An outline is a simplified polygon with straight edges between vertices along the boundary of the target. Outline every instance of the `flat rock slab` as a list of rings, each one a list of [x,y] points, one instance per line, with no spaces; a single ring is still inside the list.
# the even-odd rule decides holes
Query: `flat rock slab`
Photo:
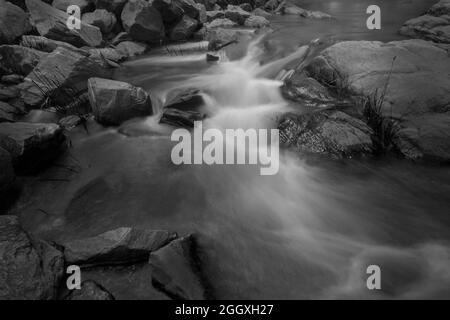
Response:
[[[66,260],[69,264],[88,266],[103,265],[111,265],[144,261],[148,259],[150,252],[157,250],[174,239],[175,235],[167,231],[157,230],[147,230],[124,227],[104,233],[95,237],[70,241],[63,243]]]
[[[45,242],[33,239],[20,227],[17,216],[0,216],[0,300],[46,300],[56,298],[56,292],[63,274],[64,268],[64,263],[63,254],[52,246]]]

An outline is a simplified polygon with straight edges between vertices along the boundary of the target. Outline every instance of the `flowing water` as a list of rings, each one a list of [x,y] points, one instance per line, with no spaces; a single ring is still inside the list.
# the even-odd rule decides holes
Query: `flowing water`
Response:
[[[240,48],[235,59],[225,59],[219,64],[206,64],[204,53],[194,52],[181,55],[153,54],[130,62],[116,74],[116,78],[141,86],[152,93],[156,115],[115,128],[105,129],[91,121],[87,132],[80,127],[71,134],[72,146],[68,155],[56,166],[30,182],[17,208],[27,229],[49,239],[63,239],[90,236],[121,226],[132,226],[174,230],[181,234],[194,232],[198,235],[199,251],[203,268],[216,298],[287,299],[312,298],[415,298],[450,297],[450,197],[450,170],[445,167],[424,166],[399,159],[334,161],[313,159],[284,150],[280,157],[280,172],[275,176],[260,176],[258,167],[245,165],[177,166],[172,164],[170,135],[172,128],[158,124],[161,106],[175,91],[188,87],[200,88],[207,93],[205,110],[210,114],[203,126],[218,128],[275,128],[277,115],[295,108],[281,97],[274,75],[283,67],[305,56],[305,48],[300,46],[318,38],[329,40],[350,39],[390,40],[402,38],[395,34],[402,22],[425,11],[435,1],[382,1],[384,30],[373,33],[364,31],[367,1],[303,1],[305,7],[328,12],[338,18],[331,21],[313,21],[290,17],[274,17],[275,33],[249,41],[248,47]],[[368,291],[366,287],[366,267],[371,264],[380,265],[382,272],[382,292]]]

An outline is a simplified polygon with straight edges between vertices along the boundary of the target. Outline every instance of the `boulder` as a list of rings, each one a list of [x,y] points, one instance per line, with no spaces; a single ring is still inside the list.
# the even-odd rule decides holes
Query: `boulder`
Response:
[[[277,8],[278,8],[282,1],[280,0],[268,0],[270,1],[266,1],[265,4],[263,4],[265,10],[272,12],[275,12]],[[259,5],[256,7],[260,7],[260,5]]]
[[[94,11],[83,14],[82,18],[82,22],[91,25],[95,26],[99,28],[103,34],[107,35],[113,30],[116,25],[117,21],[115,14],[108,11],[104,9],[97,9]]]
[[[175,235],[167,231],[157,230],[149,230],[123,227],[115,230],[109,231],[94,237],[77,240],[68,241],[63,243],[65,257],[68,264],[74,264],[82,266],[114,265],[119,264],[135,263],[148,260],[150,253],[164,246],[174,239]]]
[[[225,45],[230,43],[237,42],[239,33],[238,31],[234,30],[220,28],[216,28],[216,29],[209,30],[207,34],[207,41],[209,41],[209,49],[212,50],[216,50]]]
[[[124,7],[128,0],[93,0],[96,8],[99,9],[105,9],[116,14],[116,15],[120,16],[121,13]]]
[[[266,27],[270,25],[270,23],[266,18],[259,16],[251,15],[250,17],[246,19],[244,24],[246,27],[255,28],[261,28]]]
[[[68,43],[60,41],[50,39],[40,36],[27,35],[22,37],[20,45],[26,47],[49,53],[54,51],[59,47],[63,47],[70,50],[82,53],[86,53],[86,51],[78,48]]]
[[[238,6],[229,5],[226,11],[225,12],[225,17],[230,20],[240,25],[244,25],[245,21],[250,17],[250,13],[244,10]]]
[[[283,115],[279,122],[278,128],[280,131],[280,144],[286,147],[292,147],[302,152],[331,156],[337,158],[350,158],[354,156],[373,153],[373,143],[371,137],[373,133],[370,127],[362,121],[340,111],[332,110],[321,111],[298,115],[290,113]]]
[[[3,192],[9,189],[13,183],[15,179],[15,174],[12,162],[12,160],[11,156],[8,151],[0,147],[0,192]],[[0,195],[0,200],[2,200]]]
[[[161,116],[160,123],[166,124],[177,127],[181,127],[194,128],[194,121],[201,121],[206,117],[203,113],[196,111],[192,111],[188,110],[186,111],[177,109],[169,108],[164,108],[162,118]]]
[[[165,29],[161,15],[157,9],[156,9],[144,0],[130,0],[125,6],[121,15],[122,23],[125,30],[133,40],[152,43],[161,41],[165,36]]]
[[[152,114],[152,103],[149,94],[141,88],[135,87],[127,83],[123,82],[97,78],[90,78],[88,84],[89,99],[97,122],[107,125],[119,125],[128,120],[138,117],[144,117]]]
[[[197,6],[199,10],[199,14],[197,18],[199,24],[203,24],[207,22],[207,14],[206,7],[202,4],[197,4]]]
[[[196,30],[198,26],[198,22],[194,19],[188,16],[189,15],[184,15],[180,21],[176,24],[170,32],[170,36],[171,40],[177,41],[186,40],[192,37],[193,34]]]
[[[144,43],[135,42],[131,41],[123,41],[116,46],[116,49],[127,56],[128,57],[133,57],[138,56],[143,54],[148,51],[148,46]]]
[[[67,27],[67,22],[70,16],[65,12],[57,9],[39,0],[26,0],[26,4],[30,15],[30,22],[37,30],[39,34],[50,39],[67,42],[75,46],[80,47],[85,45],[93,47],[98,47],[103,43],[102,34],[99,28],[81,22],[81,28],[78,30],[72,30]]]
[[[58,124],[66,131],[69,131],[73,129],[83,123],[84,119],[77,115],[69,115],[59,120]]]
[[[400,30],[400,34],[411,37],[434,41],[440,43],[450,43],[450,15],[438,16],[428,15],[428,14],[406,21]]]
[[[250,12],[253,10],[252,5],[249,3],[242,3],[244,4],[240,4],[239,7],[245,11]]]
[[[52,123],[38,123],[17,122],[13,123],[0,123],[0,147],[6,150],[11,154],[15,168],[22,173],[33,173],[40,169],[49,165],[65,148],[65,137],[62,129],[59,125]]]
[[[31,31],[31,26],[28,19],[28,15],[19,7],[11,3],[4,0],[0,0],[0,44],[5,44],[12,43],[18,38],[27,32]]]
[[[57,290],[63,275],[64,269],[64,261],[62,253],[44,241],[37,240],[31,237],[22,229],[16,216],[0,216],[0,284],[0,300],[48,300],[56,298]]]
[[[20,95],[20,91],[16,86],[4,87],[3,88],[0,84],[0,101],[7,101],[9,100],[18,98]]]
[[[68,7],[72,5],[76,5],[80,8],[82,13],[86,12],[93,8],[93,4],[91,0],[53,0],[52,5],[54,7],[65,12],[66,12]]]
[[[185,15],[186,15],[194,19],[197,19],[199,15],[200,11],[199,7],[198,7],[196,2],[193,0],[174,0],[183,10]]]
[[[114,296],[109,292],[105,288],[94,281],[90,280],[82,282],[80,290],[73,290],[64,300],[79,300],[83,301],[98,300],[115,300]]]
[[[212,29],[222,27],[233,27],[237,25],[238,24],[234,22],[229,19],[225,18],[218,18],[220,19],[216,19],[206,24],[205,25],[207,29]]]
[[[205,287],[202,278],[201,271],[198,266],[198,262],[196,257],[194,240],[192,236],[188,236],[173,241],[166,246],[150,254],[149,263],[152,270],[152,281],[153,285],[173,299],[180,300],[202,300],[206,299]]]
[[[91,58],[99,62],[103,60],[104,59],[106,59],[113,62],[118,63],[122,62],[127,59],[128,55],[124,53],[116,48],[112,48],[106,47],[108,48],[97,48],[89,49],[89,53]]]
[[[184,11],[179,2],[171,0],[154,0],[150,3],[154,8],[160,12],[164,23],[167,25],[171,25],[178,22],[184,15]]]
[[[83,54],[69,50],[63,47],[58,47],[56,50],[46,56],[35,68],[31,74],[27,77],[25,82],[22,86],[22,98],[27,105],[37,107],[41,106],[48,97],[51,97],[54,102],[61,105],[65,105],[72,102],[74,98],[73,94],[81,93],[87,89],[87,80],[92,77],[100,77],[107,78],[111,76],[111,71],[105,68],[93,59],[89,57],[89,53]]]
[[[216,10],[212,11],[208,11],[206,12],[207,18],[207,22],[212,22],[212,21],[217,19],[221,19],[225,18],[225,12],[220,10]]]
[[[28,75],[46,54],[42,52],[33,49],[15,45],[0,45],[0,75],[5,74],[9,74],[13,73],[23,75],[25,76]]]

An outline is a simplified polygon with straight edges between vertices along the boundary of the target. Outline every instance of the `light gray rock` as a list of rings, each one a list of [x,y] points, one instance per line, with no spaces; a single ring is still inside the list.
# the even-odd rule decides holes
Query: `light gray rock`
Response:
[[[47,55],[42,52],[33,49],[15,45],[0,45],[0,75],[5,74],[13,74],[11,73],[19,74],[25,76],[29,74],[40,61],[42,59]]]
[[[109,292],[105,288],[94,281],[90,280],[82,282],[80,290],[73,290],[65,300],[75,300],[88,301],[95,300],[100,301],[111,300],[115,300],[114,296]]]
[[[0,44],[6,44],[14,42],[18,38],[27,32],[31,31],[31,26],[28,19],[28,15],[19,7],[11,3],[4,0],[0,0]]]
[[[96,121],[106,125],[119,125],[128,120],[138,117],[144,117],[152,114],[152,104],[149,94],[141,88],[135,87],[127,83],[99,78],[91,78],[88,82],[89,98]]]
[[[108,11],[104,9],[97,9],[94,11],[83,14],[82,18],[82,22],[91,25],[95,26],[99,28],[103,34],[107,35],[113,30],[116,25],[117,21],[115,14]]]
[[[124,227],[115,230],[109,231],[94,237],[71,241],[63,242],[64,252],[67,263],[83,266],[110,265],[129,263],[134,263],[148,260],[150,253],[164,246],[174,239],[175,235],[167,231],[159,230],[148,230]]]
[[[216,19],[210,22],[205,24],[205,25],[207,29],[211,29],[223,27],[232,27],[237,26],[237,23],[234,22],[229,19],[225,18],[218,18],[220,19]]]
[[[266,18],[259,16],[251,15],[250,17],[246,19],[244,24],[246,27],[255,28],[260,28],[267,27],[271,24],[270,23]]]
[[[67,26],[67,22],[70,16],[65,12],[57,9],[39,0],[26,0],[26,4],[30,15],[30,23],[36,28],[40,35],[55,40],[67,42],[78,47],[85,46],[97,47],[101,45],[103,40],[101,31],[97,27],[82,23],[80,30],[70,30]]]
[[[147,52],[148,48],[148,46],[144,43],[135,42],[131,41],[124,41],[119,43],[116,47],[117,50],[124,54],[128,57],[133,57],[141,55]]]
[[[62,253],[44,241],[37,240],[32,238],[22,229],[16,216],[0,216],[0,284],[0,300],[47,300],[56,298],[57,289],[63,276],[64,261]]]
[[[165,38],[165,30],[162,18],[160,12],[146,1],[144,0],[129,0],[123,9],[121,16],[122,23],[125,30],[130,36],[134,40],[149,43],[159,42],[161,40]]]
[[[271,16],[272,16],[272,14],[260,8],[257,8],[250,13],[255,16],[259,16],[267,18]]]

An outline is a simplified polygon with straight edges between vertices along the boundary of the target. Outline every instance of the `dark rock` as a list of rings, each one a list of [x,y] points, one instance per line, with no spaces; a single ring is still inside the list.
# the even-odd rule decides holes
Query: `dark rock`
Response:
[[[89,98],[96,121],[106,125],[119,125],[128,120],[138,117],[144,117],[152,114],[152,106],[151,99],[148,93],[141,88],[135,87],[127,83],[123,82],[97,78],[90,78],[88,84]]]
[[[67,42],[78,47],[86,45],[93,47],[99,47],[103,41],[102,34],[99,28],[81,22],[81,30],[71,30],[67,27],[67,23],[69,16],[67,13],[57,9],[39,0],[26,0],[26,4],[30,14],[30,22],[37,30],[39,34],[50,39]]]
[[[225,12],[225,17],[230,20],[240,25],[244,25],[245,21],[250,17],[250,13],[237,6],[229,5],[226,11]]]
[[[64,300],[80,300],[84,301],[93,300],[115,300],[112,294],[105,289],[105,288],[94,281],[90,280],[82,282],[80,290],[73,290],[69,296]]]
[[[130,228],[120,228],[115,230],[109,231],[94,237],[70,241],[63,243],[65,250],[64,252],[67,263],[85,266],[106,265],[111,265],[143,261],[148,260],[150,253],[164,246],[174,239],[175,235],[167,231],[159,230],[149,230]]]
[[[176,109],[184,111],[197,111],[203,106],[205,102],[203,96],[199,90],[195,89],[187,89],[176,93],[173,97],[169,98],[167,104],[166,102],[165,108],[169,108]]]
[[[330,110],[325,110],[301,115],[289,114],[284,115],[280,120],[278,127],[280,131],[280,143],[286,147],[293,147],[302,152],[332,156],[338,158],[349,158],[354,156],[368,154],[372,153],[373,145],[371,137],[373,133],[370,127],[363,122],[340,111]]]
[[[173,299],[180,300],[203,300],[206,298],[204,286],[202,282],[199,268],[195,257],[194,240],[192,236],[188,236],[173,241],[168,245],[150,254],[149,264],[152,266],[152,282],[156,287]]]
[[[0,101],[0,122],[13,122],[17,120],[18,116],[22,114],[21,110],[7,103],[3,102]]]
[[[30,73],[39,62],[43,58],[47,55],[46,54],[33,49],[15,45],[2,45],[0,48],[0,74],[18,74],[26,76]]]
[[[177,23],[183,17],[184,13],[184,11],[179,2],[172,0],[153,0],[152,2],[152,6],[158,10],[161,14],[163,20],[165,24],[170,25]]]
[[[12,162],[12,160],[11,156],[8,151],[0,147],[0,192],[3,193],[4,191],[9,189],[13,183],[15,179],[15,174]],[[0,195],[0,199],[1,201],[1,197]]]
[[[59,47],[63,47],[69,50],[79,52],[83,54],[85,53],[85,50],[76,47],[68,43],[47,38],[40,36],[27,35],[22,37],[20,45],[26,47],[49,53],[54,51]]]
[[[31,31],[31,26],[28,19],[28,15],[19,7],[11,3],[4,0],[0,0],[0,44],[6,44],[14,42],[18,38],[27,32]]]
[[[194,127],[194,121],[202,121],[205,117],[205,115],[197,111],[185,111],[177,109],[165,108],[162,116],[159,123],[162,123],[177,127]]]
[[[15,168],[19,171],[25,173],[32,173],[48,165],[64,150],[65,144],[65,137],[62,129],[59,125],[51,123],[33,123],[18,122],[14,123],[0,123],[0,146],[11,154]]]
[[[86,12],[93,8],[93,5],[91,0],[53,0],[52,5],[54,7],[65,12],[66,12],[68,7],[72,5],[76,5],[80,8],[82,13]]]
[[[190,38],[196,30],[198,26],[198,21],[186,15],[184,15],[180,21],[176,24],[172,30],[171,29],[170,36],[171,40],[177,41],[186,40]]]
[[[123,41],[116,46],[116,49],[127,56],[128,57],[133,57],[141,55],[147,52],[148,48],[148,46],[144,43],[135,42],[129,41]]]
[[[107,35],[112,31],[116,25],[117,21],[116,15],[104,9],[98,9],[93,12],[88,12],[82,15],[82,21],[87,24],[95,26],[99,28],[103,34]]]
[[[52,96],[57,104],[64,105],[73,102],[73,96],[71,92],[79,93],[87,90],[87,80],[92,77],[98,77],[107,78],[111,76],[111,71],[102,66],[93,59],[89,57],[89,53],[83,54],[72,51],[62,47],[58,47],[55,51],[49,54],[43,59],[40,62],[22,85],[22,92],[21,96],[26,104],[32,106],[41,106],[48,96]],[[45,88],[46,94],[41,90]]]
[[[281,3],[281,0],[268,0],[270,1],[266,1],[264,5],[264,9],[270,12],[275,12],[277,8],[278,8]]]
[[[217,1],[218,0],[195,0],[196,3],[204,5],[207,11],[210,11],[215,10],[216,5]]]
[[[22,82],[23,82],[24,78],[22,75],[15,74],[12,74],[8,75],[2,76],[0,81],[4,83],[11,84],[18,84]]]
[[[158,42],[165,38],[165,29],[161,15],[157,9],[152,6],[145,0],[129,0],[122,11],[121,17],[124,29],[130,36],[133,40],[151,43]]]
[[[118,63],[122,62],[128,58],[128,55],[124,53],[120,50],[112,48],[92,48],[94,49],[89,49],[89,53],[91,58],[98,62],[102,61],[106,59],[113,62]]]
[[[248,3],[242,3],[244,4],[240,4],[239,7],[245,11],[250,12],[253,10],[252,5]]]
[[[62,253],[47,243],[43,241],[36,240],[32,238],[22,229],[16,216],[0,216],[0,284],[0,300],[47,300],[56,298],[56,290],[63,275],[64,261]]]
[[[206,57],[207,62],[216,62],[220,60],[220,57],[212,54],[207,54]]]
[[[194,19],[197,19],[199,15],[200,10],[195,1],[193,0],[174,0],[183,10],[185,15],[186,15]]]
[[[84,121],[80,116],[76,115],[70,115],[59,120],[58,124],[64,129],[64,130],[69,131],[73,129],[79,125]]]
[[[121,13],[124,7],[128,0],[93,0],[97,9],[105,9],[116,14],[116,15],[120,16]]]
[[[121,43],[122,42],[126,41],[130,41],[132,40],[128,33],[124,32],[120,32],[111,42],[111,44],[115,46]]]

